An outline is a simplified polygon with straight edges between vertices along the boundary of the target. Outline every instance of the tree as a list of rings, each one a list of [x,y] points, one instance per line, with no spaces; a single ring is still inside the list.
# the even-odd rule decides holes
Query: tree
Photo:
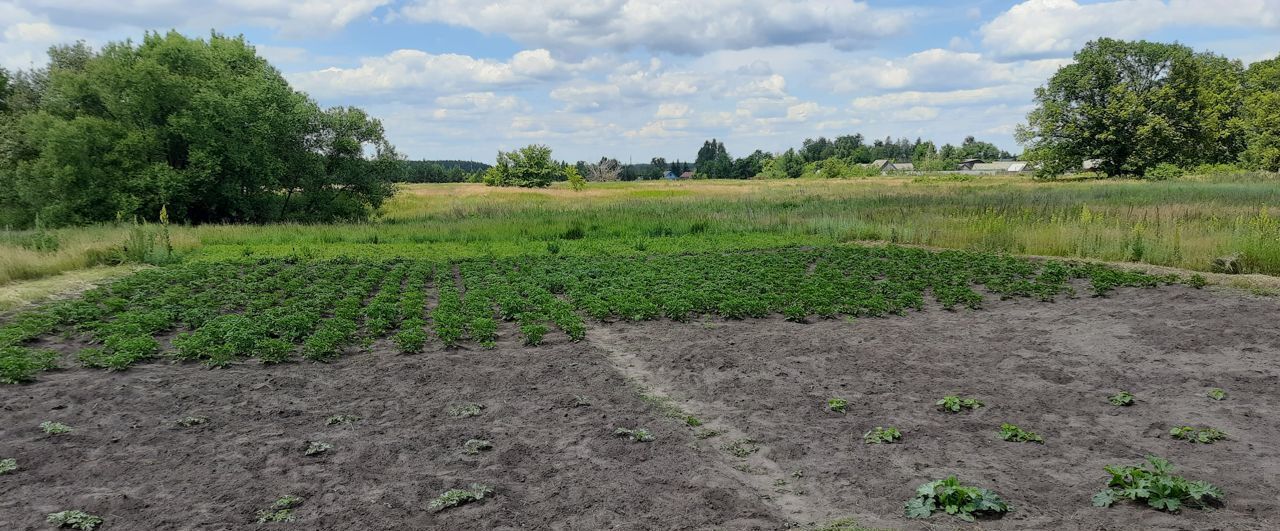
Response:
[[[719,142],[715,139],[705,141],[698,154],[694,164],[697,174],[701,178],[708,178],[713,179],[733,177],[733,162],[723,143]]]
[[[835,147],[833,143],[824,137],[820,137],[816,140],[806,138],[802,143],[802,147],[799,153],[806,162],[818,162],[835,156]]]
[[[566,166],[564,170],[568,184],[573,191],[580,191],[584,189],[586,185],[586,181],[578,171],[575,166]]]
[[[650,166],[651,166],[649,175],[645,177],[651,180],[655,180],[663,178],[666,171],[668,171],[668,164],[665,158],[659,157],[651,158]]]
[[[802,157],[793,149],[788,149],[787,151],[765,162],[763,165],[761,174],[766,178],[798,178],[803,174],[805,163]]]
[[[401,176],[405,168],[378,121],[355,108],[321,109],[303,93],[298,92],[244,40],[213,33],[207,41],[173,33],[147,33],[141,42],[111,42],[96,52],[82,43],[50,48],[48,67],[11,76],[6,103],[10,116],[0,162],[0,222],[27,227],[38,217],[44,223],[59,225],[127,219],[155,219],[163,208],[175,222],[197,223],[215,221],[263,222],[284,219],[316,221],[365,218],[395,191],[390,183]]]
[[[1238,155],[1241,133],[1236,129],[1233,105],[1217,95],[1239,93],[1232,79],[1239,66],[1211,54],[1197,54],[1184,45],[1145,42],[1128,42],[1105,38],[1090,42],[1074,56],[1074,62],[1059,69],[1045,86],[1035,90],[1036,107],[1028,116],[1028,124],[1018,129],[1018,141],[1027,147],[1025,157],[1043,163],[1042,175],[1055,175],[1079,166],[1084,159],[1101,159],[1100,170],[1107,175],[1144,175],[1147,169],[1164,162],[1185,166],[1216,160],[1232,160]]]
[[[750,179],[761,174],[765,163],[773,156],[761,150],[757,150],[745,157],[735,160],[733,166],[733,174],[734,178],[745,179]]]
[[[602,157],[598,163],[587,165],[587,170],[585,176],[586,180],[593,182],[601,182],[618,181],[622,173],[622,165],[617,159]]]
[[[1280,57],[1251,64],[1246,74],[1244,86],[1243,119],[1247,133],[1247,145],[1241,157],[1242,161],[1251,167],[1272,172],[1280,171]]]
[[[552,160],[552,149],[546,146],[534,144],[509,152],[499,151],[494,166],[487,170],[483,180],[486,185],[493,186],[546,187],[556,180],[564,180],[566,168]]]

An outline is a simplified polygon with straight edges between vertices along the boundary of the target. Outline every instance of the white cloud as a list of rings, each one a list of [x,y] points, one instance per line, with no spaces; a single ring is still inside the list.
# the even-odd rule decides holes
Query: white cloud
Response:
[[[435,54],[419,50],[401,49],[382,56],[362,58],[359,66],[348,68],[334,67],[288,75],[290,80],[305,90],[322,97],[342,95],[353,96],[399,92],[411,97],[416,93],[444,94],[504,87],[541,80],[548,80],[578,70],[578,65],[563,63],[552,58],[546,50],[528,50],[517,53],[508,61],[478,58],[457,54]]]
[[[907,16],[901,12],[871,8],[864,2],[848,0],[606,0],[595,2],[576,0],[418,0],[399,10],[399,15],[411,20],[443,23],[475,29],[482,32],[506,34],[519,42],[560,51],[584,52],[606,48],[622,50],[641,48],[680,54],[826,41],[842,48],[861,47],[877,39],[896,34],[905,28]]]
[[[371,16],[378,8],[389,4],[392,0],[211,0],[197,3],[181,0],[118,0],[95,2],[79,0],[19,0],[13,3],[31,11],[44,14],[52,24],[98,30],[125,27],[141,29],[164,29],[172,27],[195,28],[225,27],[235,25],[250,25],[268,27],[293,36],[311,35],[340,29],[358,19]]]
[[[655,117],[661,119],[682,118],[691,114],[691,109],[688,105],[681,103],[661,103],[658,108]]]
[[[1027,0],[1010,8],[979,29],[983,44],[1002,57],[1015,58],[1066,56],[1080,48],[1089,40],[1100,37],[1137,38],[1170,26],[1272,28],[1280,27],[1280,0],[1241,0],[1221,1],[1199,0],[1115,0],[1080,4],[1075,0]]]

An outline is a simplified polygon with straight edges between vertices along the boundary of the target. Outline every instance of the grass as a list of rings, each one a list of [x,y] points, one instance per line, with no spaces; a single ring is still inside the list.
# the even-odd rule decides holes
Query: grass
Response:
[[[856,180],[718,181],[600,183],[576,193],[561,184],[542,190],[492,188],[473,184],[405,184],[374,222],[309,226],[305,224],[175,226],[170,229],[174,251],[196,259],[285,256],[454,259],[548,254],[551,247],[560,255],[641,255],[874,241],[982,251],[1133,262],[1209,271],[1215,258],[1238,253],[1242,273],[1280,274],[1280,191],[1276,178],[1200,177],[1160,182],[1085,180],[1043,183],[1020,177],[989,176],[969,181],[922,181],[893,177]],[[40,231],[0,231],[0,285],[121,261],[120,249],[135,231],[128,224]]]

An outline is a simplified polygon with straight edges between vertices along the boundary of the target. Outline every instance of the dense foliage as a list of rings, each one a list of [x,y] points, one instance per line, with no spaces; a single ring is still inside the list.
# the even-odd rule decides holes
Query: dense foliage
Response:
[[[644,260],[551,256],[453,262],[280,260],[199,262],[146,270],[68,300],[19,314],[0,327],[0,374],[7,383],[25,382],[56,365],[48,353],[28,346],[35,339],[59,333],[80,334],[92,344],[77,355],[82,365],[118,371],[156,356],[222,366],[250,357],[272,364],[300,358],[316,361],[330,361],[365,339],[390,336],[403,353],[419,353],[429,339],[449,348],[468,340],[492,348],[502,331],[517,331],[526,344],[539,344],[553,328],[573,342],[585,337],[586,317],[599,320],[687,319],[702,313],[737,319],[781,313],[820,316],[886,316],[924,307],[926,293],[946,307],[980,307],[984,297],[973,286],[1006,297],[1033,297],[1046,300],[1071,292],[1070,279],[1088,279],[1100,295],[1117,286],[1150,285],[1175,279],[1114,270],[1097,265],[1051,262],[1042,265],[1024,259],[958,251],[934,252],[905,248],[838,247],[812,250],[790,249],[746,253],[657,256]],[[179,331],[167,349],[156,339]]]
[[[1280,98],[1277,94],[1280,72],[1273,61],[1262,61],[1246,71],[1241,63],[1210,53],[1198,53],[1183,45],[1140,41],[1132,42],[1105,38],[1090,42],[1074,56],[1074,62],[1059,69],[1045,85],[1035,91],[1036,108],[1028,115],[1028,124],[1018,130],[1019,141],[1027,146],[1026,158],[1042,163],[1041,174],[1051,176],[1078,168],[1088,159],[1098,160],[1098,170],[1107,175],[1144,176],[1163,163],[1185,168],[1205,164],[1226,164],[1244,161],[1260,169],[1279,170],[1280,134],[1275,116],[1280,109]],[[1155,177],[1169,174],[1156,171]]]
[[[916,491],[916,496],[906,502],[904,511],[907,518],[927,518],[937,511],[941,511],[969,522],[975,521],[977,516],[1001,516],[1012,508],[994,492],[988,489],[963,485],[954,475],[945,479],[933,481],[919,486]]]
[[[207,39],[191,39],[172,31],[167,34],[148,33],[141,42],[113,42],[96,51],[82,44],[51,48],[48,67],[5,77],[0,122],[0,223],[15,226],[75,224],[126,219],[156,220],[163,206],[174,222],[309,220],[362,219],[394,192],[391,184],[405,169],[378,122],[357,108],[321,108],[304,94],[296,91],[242,39],[213,34]]]
[[[1094,506],[1108,507],[1121,500],[1144,502],[1151,507],[1173,513],[1184,507],[1201,508],[1222,501],[1224,494],[1220,488],[1203,481],[1190,481],[1172,474],[1174,468],[1167,460],[1153,456],[1147,456],[1147,463],[1137,466],[1106,466],[1105,470],[1110,475],[1106,489],[1095,495],[1092,500]]]
[[[499,151],[494,165],[485,172],[482,182],[491,186],[546,187],[554,181],[567,180],[566,165],[552,160],[552,149],[543,145],[530,145],[510,152]]]
[[[453,183],[477,181],[490,166],[482,163],[470,161],[435,161],[419,160],[403,162],[406,168],[401,180],[410,183]]]

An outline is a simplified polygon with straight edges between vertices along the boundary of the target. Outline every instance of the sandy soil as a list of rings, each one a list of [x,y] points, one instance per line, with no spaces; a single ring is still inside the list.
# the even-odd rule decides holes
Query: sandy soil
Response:
[[[380,343],[328,365],[239,366],[221,370],[157,363],[114,374],[78,369],[45,374],[33,385],[0,387],[0,458],[16,457],[20,470],[0,477],[0,529],[46,529],[45,513],[78,508],[107,519],[101,529],[773,529],[849,516],[882,528],[955,528],[963,523],[942,515],[925,522],[902,519],[901,506],[919,483],[950,474],[997,491],[1017,508],[1006,518],[981,522],[982,528],[1057,529],[1273,529],[1280,526],[1280,300],[1167,287],[1055,302],[993,301],[982,312],[930,310],[902,317],[789,323],[779,319],[594,324],[585,342],[573,344],[560,334],[538,349],[504,341],[496,350],[433,351],[414,357],[397,356]],[[1151,452],[1167,457],[1189,478],[1210,480],[1227,490],[1227,504],[1218,510],[1169,515],[1142,507],[1092,508],[1088,498],[1104,485],[1103,465],[1135,463]],[[430,500],[445,490],[476,482],[495,487],[493,498],[436,514],[426,510]],[[254,514],[285,493],[305,497],[294,524],[257,525]],[[1224,429],[1232,438],[1210,446],[1171,440],[1166,430],[1183,423]],[[636,393],[641,384],[706,423],[695,429],[667,417]],[[977,397],[989,407],[956,416],[936,412],[932,403],[945,393]],[[1046,437],[1044,446],[1003,442],[995,435],[1001,422],[1012,422]],[[860,435],[875,425],[894,425],[905,433],[901,444],[868,446]],[[637,444],[612,436],[615,427],[652,429],[657,440]],[[759,450],[741,459],[722,449],[733,440],[758,440]],[[483,415],[459,420],[446,413],[451,405],[483,403]],[[45,419],[69,424],[75,432],[53,438],[36,428]],[[495,449],[474,457],[460,449],[470,438],[490,439]],[[1137,395],[1137,405],[1118,409],[1105,398],[1123,388]],[[329,441],[335,449],[315,458],[302,455],[307,441]],[[834,396],[851,401],[847,415],[825,411],[825,400]],[[340,413],[364,417],[350,426],[327,426],[324,419]],[[183,429],[174,423],[188,414],[209,417],[204,426]],[[1220,403],[1204,397],[1209,387],[1223,387],[1231,396]],[[704,429],[724,432],[708,439],[695,436]]]

